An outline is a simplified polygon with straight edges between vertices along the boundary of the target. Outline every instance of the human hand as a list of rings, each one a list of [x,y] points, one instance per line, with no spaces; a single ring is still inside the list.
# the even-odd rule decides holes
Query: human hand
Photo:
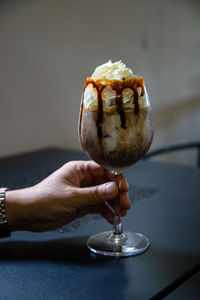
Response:
[[[28,188],[11,191],[7,191],[5,204],[6,208],[6,215],[8,222],[11,231],[21,230],[40,231],[45,231],[55,229],[89,213],[97,213],[104,217],[111,223],[113,223],[113,213],[106,204],[106,200],[112,208],[114,205],[114,198],[119,194],[119,207],[121,216],[124,216],[130,207],[130,202],[128,196],[128,185],[122,173],[117,180],[112,173],[92,161],[71,161],[63,166],[39,183],[34,186]]]

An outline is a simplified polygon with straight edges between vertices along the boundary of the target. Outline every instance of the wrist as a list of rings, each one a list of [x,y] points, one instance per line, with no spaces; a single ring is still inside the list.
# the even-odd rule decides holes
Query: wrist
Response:
[[[28,193],[25,191],[29,189],[18,189],[20,190],[6,191],[5,200],[5,204],[6,216],[10,232],[13,232],[19,230],[26,230],[28,226],[27,227],[26,220],[27,215],[26,210],[27,202],[24,196]]]

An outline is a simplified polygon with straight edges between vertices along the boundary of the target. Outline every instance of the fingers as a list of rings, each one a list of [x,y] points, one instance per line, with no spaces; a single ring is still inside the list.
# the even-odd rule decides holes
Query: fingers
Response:
[[[128,192],[129,187],[128,184],[128,183],[124,174],[121,173],[120,175],[119,188],[120,192]]]
[[[101,212],[101,216],[107,220],[110,224],[113,224],[114,222],[114,216],[108,209],[106,210],[105,210]]]
[[[104,218],[111,224],[113,224],[114,219],[114,215],[115,199],[114,199],[106,201],[106,202],[95,205],[90,205],[86,207],[86,206],[81,209],[82,212],[84,208],[84,212],[83,214],[91,213],[94,214],[99,214]],[[128,195],[128,193],[121,193],[119,199],[119,208],[120,208],[119,212],[121,217],[124,217],[127,213],[127,211],[130,207],[130,201]]]
[[[87,161],[80,163],[79,161],[78,164],[80,166],[79,171],[80,169],[80,186],[83,187],[100,184],[104,183],[107,181],[111,181],[105,175],[105,169],[93,161]]]
[[[78,201],[80,206],[91,205],[95,205],[100,203],[104,203],[104,202],[112,199],[116,197],[118,193],[118,187],[116,183],[114,182],[108,182],[103,184],[90,187],[80,188],[76,188],[75,191],[76,196],[77,200]]]
[[[127,192],[123,192],[125,193],[121,193],[120,196],[120,203],[119,203],[122,210],[126,210],[130,209],[131,204],[130,201],[129,196]]]
[[[125,210],[131,209],[130,208],[131,204],[130,201],[129,196],[127,192],[126,192],[118,194],[120,195],[118,199],[116,204],[116,199],[114,198],[109,201],[108,202],[109,206],[111,206],[113,210],[116,206],[117,203],[117,207],[118,205],[120,211],[123,212]]]
[[[101,166],[96,163],[97,162],[92,161],[88,161],[87,164],[88,169],[92,176],[95,177],[105,177],[105,169]]]
[[[92,161],[88,161],[83,163],[89,172],[94,179],[95,177],[96,185],[90,187],[88,184],[86,187],[79,189],[79,197],[81,201],[81,206],[86,205],[93,205],[101,203],[108,201],[113,208],[116,207],[116,201],[115,199],[119,192],[119,201],[118,203],[119,207],[119,211],[123,217],[126,213],[126,212],[130,207],[130,201],[128,195],[128,184],[125,176],[121,172],[117,177],[109,170],[105,169],[96,163]],[[104,182],[112,180],[113,182]],[[114,180],[116,182],[114,185]]]
[[[75,162],[71,162],[72,167],[73,171],[71,175],[75,178],[72,183],[73,188],[73,197],[75,201],[72,201],[76,208],[91,205],[95,205],[100,203],[104,203],[105,201],[109,201],[112,207],[116,207],[116,202],[115,198],[119,193],[119,201],[118,199],[119,210],[123,216],[126,212],[126,210],[130,208],[130,202],[128,196],[128,184],[124,174],[120,173],[118,176],[114,175],[111,171],[104,168],[92,161],[79,161]],[[78,175],[80,181],[80,185],[74,184],[75,180]]]
[[[72,172],[71,176],[72,175],[79,178],[79,180],[75,180],[79,182],[80,182],[80,186],[83,187],[94,185],[98,185],[109,181],[115,181],[119,186],[119,191],[122,192],[128,192],[128,184],[126,179],[123,173],[121,173],[117,176],[114,175],[111,171],[104,168],[93,161],[71,161],[71,162],[64,165],[62,169],[67,170],[68,170],[69,166]],[[76,174],[74,174],[74,170],[76,170]]]
[[[90,173],[92,177],[96,179],[96,184],[99,184],[108,181],[114,181],[119,184],[119,188],[120,192],[128,192],[128,184],[125,175],[122,173],[121,173],[116,177],[113,173],[113,172],[109,170],[104,168],[93,161],[86,161],[85,163],[87,166],[88,170]]]
[[[104,218],[111,224],[113,224],[114,220],[114,211],[112,207],[112,206],[104,204],[104,205],[100,206],[102,207],[98,209],[98,213]],[[122,217],[126,216],[127,212],[127,209],[123,207],[120,207],[120,216]]]
[[[113,199],[103,204],[105,205],[100,207],[102,208],[99,208],[99,212],[109,223],[113,224],[114,218],[114,207],[116,210],[116,206],[115,199]],[[131,206],[129,198],[128,193],[124,192],[125,193],[121,193],[119,197],[119,207],[118,205],[119,210],[120,211],[118,211],[121,217],[123,217],[127,214],[127,210],[130,209],[130,205]]]
[[[116,176],[114,173],[109,170],[105,170],[105,174],[109,179],[110,180],[115,181],[119,186],[119,191],[122,192],[128,192],[128,183],[124,174],[122,173],[120,173],[120,174]]]

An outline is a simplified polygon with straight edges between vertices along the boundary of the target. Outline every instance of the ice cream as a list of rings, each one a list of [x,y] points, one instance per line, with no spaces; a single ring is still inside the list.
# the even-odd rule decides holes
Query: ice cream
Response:
[[[96,68],[91,77],[86,79],[81,106],[79,129],[80,140],[83,148],[93,160],[107,168],[116,169],[121,169],[134,163],[145,154],[151,144],[153,133],[153,128],[150,104],[143,77],[135,76],[131,69],[127,68],[121,61],[113,63],[110,61]]]
[[[131,69],[127,68],[121,61],[113,63],[110,59],[108,62],[96,68],[94,72],[91,77],[94,81],[101,81],[101,83],[111,82],[116,80],[121,81],[126,81],[129,79],[133,81],[138,77],[134,75]],[[97,90],[93,84],[89,83],[86,87],[84,93],[84,104],[85,108],[90,109],[95,109],[98,105],[98,95]],[[116,91],[112,89],[112,85],[106,85],[102,92],[102,97],[105,110],[110,108],[114,103],[116,96]],[[134,107],[133,99],[134,95],[134,92],[132,88],[126,87],[122,92],[122,97],[125,110],[126,109],[133,109]],[[146,91],[142,94],[142,89],[139,85],[137,88],[139,106],[145,106],[149,105],[148,95]]]

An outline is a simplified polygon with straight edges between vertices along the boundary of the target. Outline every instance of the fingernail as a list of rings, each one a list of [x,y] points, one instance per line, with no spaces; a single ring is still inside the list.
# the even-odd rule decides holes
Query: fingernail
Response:
[[[113,192],[114,186],[115,188],[115,183],[111,182],[109,182],[105,184],[105,188],[107,193],[109,193]]]

